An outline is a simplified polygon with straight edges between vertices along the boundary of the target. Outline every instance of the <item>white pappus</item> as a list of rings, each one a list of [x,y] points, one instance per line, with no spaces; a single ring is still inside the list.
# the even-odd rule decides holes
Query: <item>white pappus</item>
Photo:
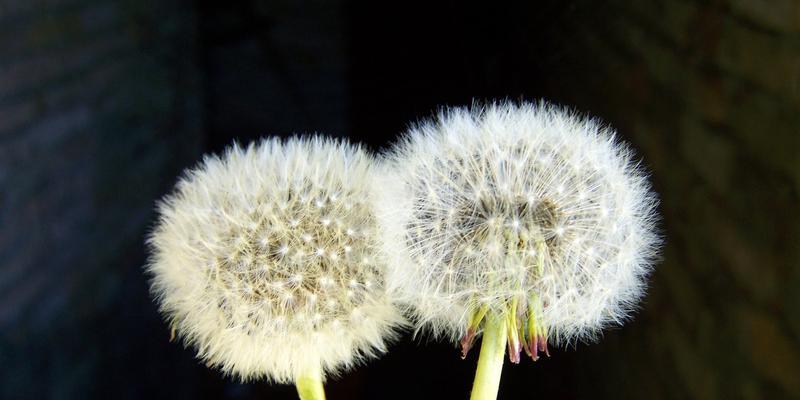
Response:
[[[309,138],[266,139],[243,148],[234,144],[221,156],[209,156],[196,168],[188,171],[178,183],[175,192],[158,203],[159,220],[148,241],[152,253],[147,268],[151,277],[152,291],[174,333],[196,349],[200,359],[244,380],[264,377],[280,383],[294,382],[304,374],[324,375],[338,372],[365,358],[385,352],[387,342],[402,319],[385,290],[384,270],[387,257],[382,256],[373,205],[374,159],[361,148],[342,141],[313,137]]]
[[[377,185],[379,212],[387,254],[392,254],[387,280],[393,295],[408,305],[421,328],[460,342],[465,356],[488,314],[495,315],[506,323],[509,357],[517,363],[522,348],[535,360],[540,352],[548,352],[547,343],[564,344],[595,338],[604,327],[624,322],[639,301],[661,241],[656,231],[656,198],[628,146],[616,139],[613,130],[597,121],[544,102],[536,103],[503,103],[443,110],[436,118],[412,126],[388,157],[383,185]]]

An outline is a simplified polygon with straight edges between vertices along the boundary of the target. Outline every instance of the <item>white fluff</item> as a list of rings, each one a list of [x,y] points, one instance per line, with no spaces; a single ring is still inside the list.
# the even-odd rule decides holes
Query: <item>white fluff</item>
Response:
[[[152,254],[148,268],[152,278],[152,290],[171,326],[184,341],[197,349],[198,356],[209,364],[244,380],[265,377],[277,382],[293,382],[300,374],[320,368],[334,374],[366,357],[385,352],[386,341],[401,318],[386,293],[384,281],[385,257],[381,255],[371,192],[374,178],[373,159],[360,148],[341,142],[318,138],[296,139],[269,139],[243,148],[233,144],[222,157],[208,156],[200,166],[187,172],[177,185],[176,191],[159,204],[160,221],[149,239]]]
[[[435,119],[413,126],[388,158],[388,173],[380,189],[379,218],[384,229],[384,246],[393,255],[387,279],[392,293],[410,306],[420,324],[431,332],[470,342],[484,312],[493,312],[509,319],[510,350],[519,352],[519,338],[527,351],[546,351],[545,343],[566,343],[593,338],[609,324],[622,324],[640,299],[660,241],[655,231],[656,198],[627,146],[615,139],[613,130],[597,122],[542,102],[538,104],[504,104],[444,110]]]

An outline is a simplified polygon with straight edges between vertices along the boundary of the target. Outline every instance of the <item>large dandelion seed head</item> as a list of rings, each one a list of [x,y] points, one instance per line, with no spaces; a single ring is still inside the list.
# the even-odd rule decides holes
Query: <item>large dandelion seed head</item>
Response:
[[[149,240],[153,252],[148,268],[152,276],[152,290],[172,328],[210,365],[245,379],[264,377],[280,382],[290,382],[305,371],[322,368],[328,374],[349,366],[361,358],[385,351],[385,340],[400,319],[385,291],[384,270],[386,258],[381,255],[371,192],[374,176],[373,160],[362,149],[340,142],[317,138],[293,140],[268,139],[244,148],[234,145],[221,157],[211,156],[180,180],[174,193],[159,203],[160,220]]]
[[[615,139],[613,130],[594,121],[544,103],[535,104],[523,103],[452,109],[442,112],[436,119],[413,126],[388,161],[392,172],[381,187],[381,216],[388,251],[396,256],[391,264],[389,282],[399,298],[412,305],[417,319],[435,333],[461,339],[466,353],[487,312],[507,317],[511,355],[524,347],[534,357],[549,342],[564,343],[594,338],[604,327],[624,321],[640,297],[659,241],[654,231],[656,201],[642,172],[634,162],[629,148]]]

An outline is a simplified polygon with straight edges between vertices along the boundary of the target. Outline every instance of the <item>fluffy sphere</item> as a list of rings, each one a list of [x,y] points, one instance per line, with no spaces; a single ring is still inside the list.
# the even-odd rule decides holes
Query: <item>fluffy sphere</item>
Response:
[[[243,148],[233,144],[222,157],[210,156],[178,182],[176,190],[158,205],[159,221],[149,240],[152,253],[148,268],[152,278],[152,290],[173,330],[197,350],[198,356],[208,364],[244,379],[266,377],[278,382],[291,382],[305,372],[321,369],[329,374],[351,365],[364,356],[372,356],[385,351],[385,342],[401,319],[385,291],[385,257],[381,255],[371,192],[374,176],[373,159],[361,149],[344,143],[320,138],[270,139]]]
[[[537,350],[546,352],[546,342],[562,343],[594,338],[604,326],[623,322],[644,292],[646,278],[660,241],[654,231],[656,199],[628,147],[614,138],[614,131],[598,122],[547,104],[503,104],[482,107],[450,109],[411,128],[388,159],[390,172],[381,188],[380,214],[388,253],[394,255],[387,279],[398,298],[410,304],[419,322],[434,332],[461,339],[466,351],[487,312],[505,317],[508,323],[511,355],[521,344],[535,359]]]

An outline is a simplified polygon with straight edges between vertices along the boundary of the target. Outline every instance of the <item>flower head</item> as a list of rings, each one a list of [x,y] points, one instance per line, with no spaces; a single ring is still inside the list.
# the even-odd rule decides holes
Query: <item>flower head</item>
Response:
[[[623,323],[643,293],[645,281],[660,242],[654,230],[656,199],[627,146],[616,140],[612,130],[594,121],[542,102],[538,104],[496,104],[481,108],[444,110],[436,119],[413,126],[388,160],[392,172],[388,183],[381,185],[381,218],[388,252],[394,255],[387,279],[399,298],[412,306],[417,319],[435,333],[460,338],[465,355],[488,312],[502,317],[507,324],[509,355],[516,362],[523,347],[535,360],[541,350],[547,352],[547,342],[564,343],[594,338],[606,325]]]
[[[152,254],[148,269],[152,277],[152,290],[172,328],[209,364],[245,379],[265,376],[279,382],[293,381],[306,370],[321,370],[331,373],[351,365],[362,357],[385,351],[385,341],[401,318],[385,292],[384,275],[385,258],[381,255],[372,202],[373,159],[361,149],[344,143],[320,138],[268,139],[244,148],[233,144],[222,157],[210,156],[197,168],[186,173],[177,185],[176,191],[159,204],[160,221],[149,239]]]

